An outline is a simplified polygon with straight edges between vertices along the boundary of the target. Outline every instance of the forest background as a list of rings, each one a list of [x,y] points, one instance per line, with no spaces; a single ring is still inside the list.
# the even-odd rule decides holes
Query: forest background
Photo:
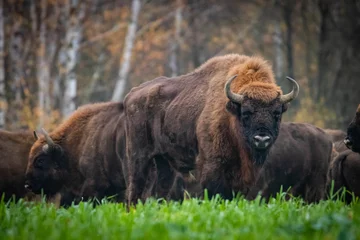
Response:
[[[81,105],[101,101],[121,101],[131,88],[159,76],[175,76],[188,73],[212,57],[232,53],[264,56],[273,67],[278,83],[286,93],[291,87],[284,77],[290,76],[296,79],[301,86],[300,95],[284,117],[286,121],[308,122],[321,127],[346,129],[360,101],[360,1],[310,0],[244,0],[240,1],[188,0],[0,0],[0,127],[12,130],[45,128],[50,131]]]

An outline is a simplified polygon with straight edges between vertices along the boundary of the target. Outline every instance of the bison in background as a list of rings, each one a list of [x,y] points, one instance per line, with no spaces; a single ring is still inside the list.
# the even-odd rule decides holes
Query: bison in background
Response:
[[[289,193],[293,196],[300,196],[307,202],[317,202],[325,197],[326,192],[327,176],[329,165],[331,160],[332,148],[332,144],[327,135],[323,130],[310,124],[300,123],[282,123],[277,141],[274,144],[269,153],[269,155],[260,173],[256,183],[252,188],[247,196],[247,199],[254,199],[260,191],[263,198],[267,200],[271,197],[275,197],[282,185],[284,191],[288,190],[291,186]]]
[[[279,86],[276,85],[272,70],[266,61],[259,57],[251,57],[235,54],[224,56],[212,58],[193,72],[185,75],[171,78],[161,77],[144,83],[130,91],[125,98],[124,104],[126,119],[126,133],[127,157],[129,169],[129,184],[127,192],[128,203],[134,203],[142,197],[147,177],[153,158],[160,162],[167,161],[176,172],[187,173],[195,168],[203,188],[207,188],[210,196],[219,192],[225,198],[232,198],[232,191],[246,193],[254,182],[260,168],[265,161],[270,148],[277,138],[282,115],[287,109],[288,104],[298,95],[299,88],[295,80],[288,78],[294,87],[290,93],[283,95]],[[166,177],[157,182],[163,190],[163,195],[167,196],[173,184],[176,175],[165,168],[166,172],[160,174]]]
[[[344,141],[339,141],[334,143],[334,148],[336,152],[335,156],[331,164],[329,172],[329,181],[334,180],[334,187],[333,191],[335,192],[339,190],[344,187],[348,190],[345,195],[345,202],[350,203],[352,199],[352,192],[355,196],[360,197],[360,130],[360,106],[359,104],[354,118],[349,125],[347,131],[347,135]],[[331,187],[330,182],[328,187],[330,192]],[[347,148],[352,149],[348,150]]]
[[[0,196],[5,193],[5,201],[9,200],[13,195],[17,199],[25,197],[28,193],[24,187],[25,181],[25,175],[27,164],[28,156],[31,148],[35,140],[33,133],[29,131],[19,132],[11,132],[0,130]]]
[[[50,134],[43,132],[44,136],[38,139],[31,149],[26,174],[26,187],[35,193],[40,193],[42,189],[46,195],[51,197],[58,193],[61,193],[61,205],[69,205],[73,200],[86,199],[95,197],[100,199],[106,196],[110,196],[117,195],[117,200],[123,200],[126,187],[123,172],[124,167],[120,157],[125,155],[124,151],[123,104],[112,102],[110,103],[101,103],[82,106],[77,111],[72,114],[70,118],[63,123]]]

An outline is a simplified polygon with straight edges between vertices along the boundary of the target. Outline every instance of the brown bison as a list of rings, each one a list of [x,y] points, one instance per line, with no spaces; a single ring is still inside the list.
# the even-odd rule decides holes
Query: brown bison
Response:
[[[129,183],[127,192],[128,202],[133,203],[140,199],[144,188],[152,157],[158,162],[168,162],[177,172],[186,173],[194,169],[196,164],[198,177],[203,188],[207,188],[210,196],[219,192],[225,198],[232,198],[232,191],[246,192],[253,183],[259,169],[265,160],[270,148],[277,138],[282,115],[287,109],[287,105],[298,95],[299,87],[295,80],[288,78],[293,85],[293,89],[290,93],[283,95],[279,86],[276,85],[272,70],[266,61],[259,57],[251,57],[235,54],[212,58],[193,72],[182,76],[172,78],[160,77],[132,89],[125,98],[124,105],[126,120],[126,139],[129,176]],[[164,195],[168,192],[176,175],[165,169],[164,178],[157,182],[163,190]]]
[[[25,172],[26,170],[28,157],[31,147],[35,141],[33,133],[28,131],[20,132],[11,132],[0,130],[0,196],[5,193],[5,200],[9,199],[14,195],[16,199],[18,199],[26,196],[28,191],[24,188],[25,178]]]
[[[94,197],[100,199],[106,196],[112,196],[117,194],[117,200],[123,200],[126,187],[123,171],[121,156],[124,156],[124,148],[125,144],[123,122],[123,104],[112,102],[86,105],[78,109],[73,115],[50,134],[44,132],[44,136],[38,139],[31,149],[26,174],[26,187],[36,193],[44,192],[48,196],[52,196],[57,193],[61,193],[61,205],[65,205],[70,204],[73,200],[86,199]]]
[[[326,192],[327,174],[331,158],[332,150],[332,144],[327,135],[323,130],[312,125],[303,123],[282,123],[277,141],[275,142],[263,167],[260,172],[256,183],[252,188],[247,196],[248,199],[254,199],[260,191],[263,198],[267,199],[271,196],[275,197],[282,185],[284,192],[290,188],[289,195],[302,197],[306,202],[316,202],[324,198]]]
[[[355,116],[349,125],[347,131],[347,135],[345,141],[346,146],[350,149],[355,152],[360,153],[360,105],[359,103]]]

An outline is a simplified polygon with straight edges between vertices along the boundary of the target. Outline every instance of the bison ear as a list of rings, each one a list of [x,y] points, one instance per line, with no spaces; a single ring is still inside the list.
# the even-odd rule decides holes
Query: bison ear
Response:
[[[36,131],[34,129],[33,133],[34,139],[36,140],[40,139],[39,138]]]
[[[227,111],[228,111],[233,114],[236,115],[238,115],[240,113],[239,108],[240,108],[239,104],[235,103],[231,101],[228,101],[226,105],[226,107]]]
[[[283,113],[286,112],[290,103],[286,103],[282,105],[282,111]]]

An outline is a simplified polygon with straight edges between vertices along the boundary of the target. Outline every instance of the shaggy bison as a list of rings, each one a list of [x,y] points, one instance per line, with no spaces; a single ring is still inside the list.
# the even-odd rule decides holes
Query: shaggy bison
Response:
[[[42,189],[45,194],[51,197],[57,193],[61,193],[61,205],[65,205],[70,204],[73,200],[86,199],[93,197],[100,199],[106,196],[110,196],[118,194],[117,199],[122,201],[126,187],[123,172],[124,167],[122,165],[121,156],[124,156],[124,151],[123,104],[111,102],[86,105],[78,109],[73,115],[50,134],[43,132],[44,136],[38,139],[31,149],[26,174],[26,187],[36,193],[40,193]]]
[[[25,173],[27,165],[27,161],[28,157],[31,147],[35,141],[34,136],[32,132],[11,132],[0,130],[0,195],[5,193],[5,200],[7,200],[13,196],[17,199],[27,196],[27,192],[24,187],[25,179]]]
[[[277,141],[271,149],[267,160],[260,172],[258,180],[247,196],[248,199],[254,199],[261,190],[261,196],[267,199],[272,195],[274,198],[282,185],[285,192],[291,186],[289,193],[294,196],[299,196],[308,202],[316,202],[324,198],[326,192],[327,174],[331,158],[332,150],[332,144],[325,132],[321,129],[309,124],[299,123],[282,123]]]
[[[290,93],[283,95],[279,86],[276,85],[272,70],[268,63],[260,57],[251,57],[235,54],[212,58],[193,72],[182,76],[170,78],[160,77],[132,89],[125,98],[124,105],[126,120],[126,134],[127,156],[129,171],[129,183],[127,193],[128,203],[134,203],[141,198],[151,163],[151,159],[155,158],[157,162],[168,162],[175,172],[186,173],[194,169],[196,164],[198,177],[203,188],[207,188],[210,195],[219,193],[226,198],[232,198],[232,190],[246,193],[248,189],[253,183],[260,168],[265,161],[270,148],[277,138],[282,115],[287,109],[287,105],[298,95],[299,87],[295,80],[288,78],[294,87]],[[170,191],[175,175],[165,168],[160,168],[166,172],[160,174],[166,177],[158,181],[164,195]]]

